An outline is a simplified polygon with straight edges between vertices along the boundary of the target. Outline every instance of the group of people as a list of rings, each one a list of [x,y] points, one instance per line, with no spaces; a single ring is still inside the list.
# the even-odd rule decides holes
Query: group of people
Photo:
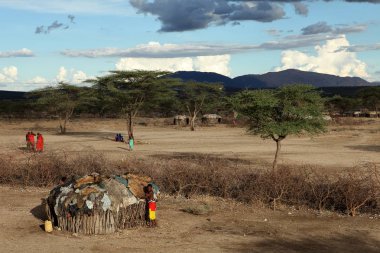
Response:
[[[130,133],[128,137],[128,142],[129,148],[132,152],[134,148],[134,138],[132,133]],[[115,136],[115,141],[118,142],[124,142],[124,137],[121,133],[117,133]]]
[[[43,134],[37,133],[37,135],[31,131],[29,131],[26,135],[26,140],[27,150],[29,150],[35,152],[43,152],[44,148],[44,139],[42,135]],[[36,141],[35,139],[36,136]]]

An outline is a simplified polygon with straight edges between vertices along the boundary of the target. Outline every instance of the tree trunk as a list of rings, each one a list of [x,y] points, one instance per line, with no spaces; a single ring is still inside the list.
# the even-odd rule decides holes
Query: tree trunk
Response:
[[[276,169],[277,167],[278,159],[280,155],[281,147],[281,143],[282,139],[277,139],[276,142],[276,152],[275,157],[273,163],[273,169]]]
[[[134,136],[133,133],[133,118],[132,113],[128,113],[127,116],[127,126],[128,136]]]
[[[190,122],[190,127],[191,131],[195,131],[195,121],[196,117],[194,116],[192,116]]]
[[[64,120],[62,121],[64,122],[60,121],[60,134],[65,134],[66,132],[66,128],[67,120],[66,119]]]

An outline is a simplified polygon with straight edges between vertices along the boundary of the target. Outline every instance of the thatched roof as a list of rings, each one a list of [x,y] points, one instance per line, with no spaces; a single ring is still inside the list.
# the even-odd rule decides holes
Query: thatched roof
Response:
[[[206,114],[202,116],[202,118],[207,119],[219,119],[223,118],[219,115],[215,114]]]
[[[189,118],[188,116],[184,115],[178,115],[174,116],[174,119],[179,120],[185,120]]]

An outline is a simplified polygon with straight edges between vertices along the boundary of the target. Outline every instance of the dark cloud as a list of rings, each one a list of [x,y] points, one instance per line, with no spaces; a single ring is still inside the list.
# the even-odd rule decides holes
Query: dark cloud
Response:
[[[70,22],[71,23],[75,24],[75,20],[74,22],[75,16],[73,15],[68,15],[68,18]]]
[[[303,35],[317,34],[322,33],[327,33],[332,31],[333,30],[332,27],[325,22],[319,22],[308,26],[301,29]]]
[[[130,0],[132,6],[136,8],[139,13],[150,14],[156,16],[162,25],[160,31],[166,32],[185,31],[200,29],[205,28],[211,25],[223,25],[230,22],[236,24],[235,21],[245,21],[249,20],[261,22],[269,22],[283,18],[285,15],[283,8],[280,4],[267,1],[262,1],[253,3],[252,1],[237,1],[233,2],[224,0],[156,0],[152,1],[144,0]]]
[[[358,52],[372,51],[376,51],[380,50],[380,43],[375,43],[377,44],[359,45],[354,45],[350,46],[342,47],[338,50],[336,51],[341,51]]]
[[[237,24],[236,21],[247,21],[270,22],[284,18],[285,14],[284,4],[287,3],[293,4],[296,13],[299,15],[308,16],[308,6],[304,3],[312,2],[318,0],[274,0],[276,1],[264,0],[129,0],[132,6],[137,9],[138,13],[155,15],[161,23],[160,31],[165,32],[177,32],[203,29],[213,25],[224,25],[228,23]],[[348,2],[355,2],[380,3],[380,0],[367,0],[363,1],[357,0],[342,0]],[[328,29],[328,27],[313,27],[316,29]],[[321,1],[329,2],[333,0],[322,0]]]
[[[255,49],[268,50],[284,50],[293,49],[312,46],[318,45],[319,43],[324,42],[328,40],[336,39],[341,37],[340,35],[328,34],[312,34],[310,35],[294,35],[286,36],[280,39],[275,41],[271,41],[263,43],[257,46]]]
[[[308,6],[305,4],[300,2],[296,2],[292,5],[294,5],[295,11],[296,13],[300,15],[307,16],[308,14]]]
[[[334,26],[329,25],[325,22],[319,22],[308,26],[301,29],[303,35],[326,33],[343,34],[360,32],[364,31],[367,29],[367,25],[365,24],[344,25],[341,25],[333,27]]]
[[[37,26],[35,30],[35,34],[48,34],[53,31],[56,30],[61,29],[65,30],[69,28],[70,26],[67,24],[62,23],[57,20],[51,24],[45,27],[44,25],[38,26]],[[74,20],[75,18],[76,17],[72,15],[68,15],[67,18],[69,19],[70,23],[75,24]]]

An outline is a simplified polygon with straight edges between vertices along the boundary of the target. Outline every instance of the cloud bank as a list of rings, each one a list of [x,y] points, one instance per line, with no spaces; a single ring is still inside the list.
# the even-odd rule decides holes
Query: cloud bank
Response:
[[[0,83],[14,83],[18,78],[18,71],[17,67],[13,66],[7,66],[0,70]]]
[[[288,69],[297,69],[305,71],[310,71],[330,74],[342,76],[356,76],[364,78],[368,78],[369,76],[366,69],[367,67],[365,63],[358,59],[357,60],[356,54],[347,50],[338,50],[344,47],[348,47],[350,45],[345,36],[339,38],[327,41],[324,45],[315,47],[316,55],[311,55],[295,50],[288,50],[283,52],[281,62],[282,66],[275,69],[277,71]]]
[[[19,50],[9,51],[0,51],[0,58],[20,57],[31,57],[35,56],[33,52],[29,49],[25,48],[23,48]]]
[[[204,56],[192,57],[170,58],[123,58],[119,60],[116,64],[116,70],[161,70],[174,72],[179,71],[192,71],[213,72],[229,76],[231,73],[229,66],[230,59],[230,55],[218,55],[214,56]]]

